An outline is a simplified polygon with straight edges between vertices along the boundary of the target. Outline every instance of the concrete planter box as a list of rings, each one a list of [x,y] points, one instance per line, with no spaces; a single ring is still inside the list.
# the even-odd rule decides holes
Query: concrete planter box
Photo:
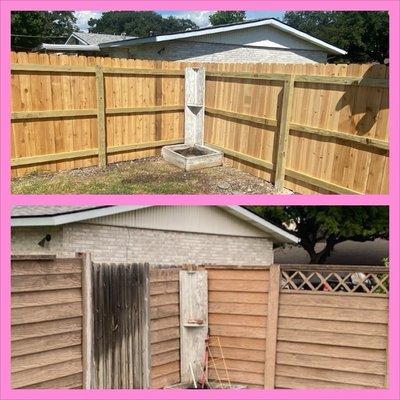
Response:
[[[222,153],[218,151],[205,146],[197,145],[192,146],[185,144],[178,145],[166,146],[162,148],[162,157],[168,162],[186,171],[190,171],[222,165],[223,155]]]

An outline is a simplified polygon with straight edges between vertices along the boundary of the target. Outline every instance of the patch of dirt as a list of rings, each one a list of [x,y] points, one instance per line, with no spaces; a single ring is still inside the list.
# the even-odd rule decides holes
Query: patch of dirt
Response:
[[[151,157],[138,160],[109,164],[106,168],[90,167],[51,173],[33,173],[20,178],[11,179],[12,193],[17,194],[83,193],[94,194],[266,194],[275,193],[273,185],[269,182],[236,169],[226,166],[213,167],[195,171],[184,171],[166,162],[160,157]]]
[[[178,150],[174,150],[174,152],[175,152],[182,155],[182,156],[190,158],[193,157],[206,155],[211,153],[207,151],[196,147],[189,147],[189,148]]]

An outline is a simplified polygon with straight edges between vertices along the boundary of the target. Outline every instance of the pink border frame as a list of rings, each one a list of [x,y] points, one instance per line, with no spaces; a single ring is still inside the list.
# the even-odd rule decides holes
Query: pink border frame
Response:
[[[398,90],[399,86],[399,2],[395,0],[387,1],[345,1],[341,0],[329,1],[247,1],[244,8],[243,1],[187,1],[183,2],[161,1],[35,1],[3,0],[0,5],[1,13],[1,36],[0,40],[2,61],[0,66],[1,78],[1,188],[1,287],[1,354],[0,399],[131,399],[184,399],[189,397],[195,399],[215,399],[219,398],[234,399],[365,399],[385,399],[396,400],[400,398],[398,374],[399,368],[399,314],[400,270],[399,237],[399,185],[399,111],[400,107]],[[190,196],[166,195],[139,195],[134,197],[125,195],[19,195],[11,196],[9,187],[10,177],[9,152],[10,146],[10,96],[9,52],[10,48],[10,10],[46,10],[51,9],[68,10],[144,10],[148,9],[163,10],[221,10],[225,9],[274,10],[388,10],[390,17],[390,121],[390,194],[361,196],[347,195],[274,196],[268,195],[209,195]],[[168,205],[189,204],[206,205],[233,204],[304,205],[390,205],[390,260],[392,266],[390,270],[389,331],[389,388],[385,390],[259,390],[231,391],[137,390],[10,390],[10,294],[10,226],[9,215],[11,206],[16,204],[24,205],[37,204],[69,205],[96,204],[158,204]]]

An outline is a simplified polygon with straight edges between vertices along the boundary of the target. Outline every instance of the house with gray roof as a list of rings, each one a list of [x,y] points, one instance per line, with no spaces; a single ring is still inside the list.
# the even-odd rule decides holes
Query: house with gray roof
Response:
[[[68,38],[64,44],[53,44],[43,43],[35,50],[40,51],[56,52],[77,53],[82,53],[86,54],[91,53],[100,53],[99,44],[107,42],[115,42],[122,40],[134,39],[135,37],[127,35],[123,33],[120,35],[104,34],[80,32],[73,32]]]
[[[326,63],[329,56],[345,55],[346,51],[298,30],[274,18],[263,18],[265,19],[250,20],[242,22],[158,35],[150,34],[146,37],[128,37],[108,35],[73,33],[64,45],[51,45],[43,44],[40,50],[53,51],[94,51],[101,55],[122,58],[147,59],[175,61],[222,62],[287,63]]]
[[[297,237],[239,206],[121,206],[17,206],[13,208],[11,221],[12,231],[12,255],[55,255],[59,257],[72,257],[81,252],[90,252],[93,262],[114,262],[121,263],[142,262],[177,265],[189,264],[242,265],[271,265],[274,261],[273,244],[298,243]]]

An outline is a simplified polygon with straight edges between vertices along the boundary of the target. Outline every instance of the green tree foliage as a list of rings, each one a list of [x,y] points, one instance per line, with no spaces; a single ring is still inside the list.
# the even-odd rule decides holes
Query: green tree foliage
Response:
[[[103,13],[99,19],[95,19],[91,18],[88,22],[89,28],[89,32],[95,33],[114,34],[120,34],[124,32],[129,36],[145,37],[150,35],[150,31],[155,35],[163,34],[199,28],[196,24],[189,19],[176,18],[172,16],[164,18],[159,14],[153,11],[128,12],[122,11],[111,11]]]
[[[349,240],[361,242],[372,241],[378,238],[388,238],[388,208],[383,206],[289,206],[283,207],[279,206],[255,206],[249,208],[254,212],[264,218],[280,226],[284,227],[299,237],[301,246],[306,250],[310,257],[310,264],[323,264],[329,256],[336,245],[339,243]],[[317,243],[325,243],[325,247],[321,251],[317,252],[316,247]]]
[[[217,11],[209,16],[209,20],[212,26],[241,22],[245,20],[246,19],[246,15],[245,11]]]
[[[347,51],[349,53],[344,56],[335,56],[329,61],[340,62],[363,63],[368,62],[378,62],[382,63],[388,56],[389,40],[389,24],[387,12],[363,12],[286,12],[282,21],[293,27]]]
[[[11,45],[14,50],[30,49],[35,47],[44,42],[53,43],[64,43],[66,39],[72,32],[77,30],[76,24],[76,19],[72,12],[68,11],[46,12],[48,11],[40,12],[14,11],[11,15],[11,30],[12,38]]]

